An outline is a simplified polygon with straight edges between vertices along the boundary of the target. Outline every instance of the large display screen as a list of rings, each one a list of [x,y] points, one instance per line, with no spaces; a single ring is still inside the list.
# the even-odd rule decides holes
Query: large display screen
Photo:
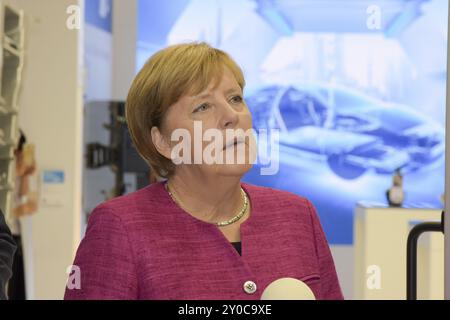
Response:
[[[329,242],[333,244],[352,244],[353,214],[356,205],[387,206],[386,191],[392,184],[392,176],[397,169],[402,173],[405,193],[404,207],[442,208],[441,197],[444,191],[444,136],[446,96],[447,27],[448,5],[447,0],[391,0],[387,1],[343,0],[183,0],[157,1],[139,0],[138,70],[154,52],[170,44],[191,41],[204,41],[229,53],[242,66],[247,82],[245,99],[252,113],[255,129],[276,129],[279,133],[279,164],[276,173],[262,176],[259,163],[244,177],[244,181],[256,184],[290,191],[310,199],[317,209]]]

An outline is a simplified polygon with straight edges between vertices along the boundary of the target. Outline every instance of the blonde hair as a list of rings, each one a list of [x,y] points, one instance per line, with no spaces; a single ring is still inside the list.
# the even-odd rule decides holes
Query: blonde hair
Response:
[[[203,42],[197,42],[169,46],[153,55],[146,63],[135,78],[130,88],[126,102],[126,118],[131,137],[136,148],[143,159],[147,162],[153,173],[161,177],[166,178],[173,174],[175,167],[172,161],[159,153],[153,144],[150,133],[153,125],[161,129],[166,114],[170,106],[177,102],[183,95],[188,94],[196,95],[208,87],[211,81],[215,81],[215,85],[220,80],[225,66],[231,71],[243,91],[245,83],[242,71],[233,59],[224,51],[214,48]]]

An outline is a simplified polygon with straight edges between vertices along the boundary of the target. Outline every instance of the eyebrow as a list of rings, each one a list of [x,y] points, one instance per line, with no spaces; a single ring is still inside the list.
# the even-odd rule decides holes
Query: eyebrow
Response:
[[[195,100],[206,98],[210,97],[212,95],[209,93],[202,93],[204,94],[194,95],[196,96],[191,96],[192,99]],[[233,87],[235,88],[231,88],[225,91],[226,96],[227,95],[233,92],[241,92],[241,91],[240,87]]]
[[[195,100],[206,98],[211,96],[211,94],[209,93],[202,93],[204,94],[194,95],[196,96],[191,96],[192,99]]]

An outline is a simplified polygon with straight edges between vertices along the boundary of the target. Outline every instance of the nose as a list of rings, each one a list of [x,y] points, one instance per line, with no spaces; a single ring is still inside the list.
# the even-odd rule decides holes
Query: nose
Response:
[[[233,128],[238,124],[239,120],[239,115],[237,110],[231,105],[227,102],[225,101],[223,104],[221,115],[221,127],[224,129],[228,129]]]

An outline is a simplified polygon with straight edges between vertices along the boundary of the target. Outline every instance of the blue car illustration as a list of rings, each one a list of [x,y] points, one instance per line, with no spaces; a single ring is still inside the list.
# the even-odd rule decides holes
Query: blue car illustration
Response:
[[[432,164],[444,155],[445,141],[443,128],[416,111],[406,106],[384,102],[346,88],[322,85],[308,85],[270,86],[258,90],[245,99],[252,113],[255,129],[279,129],[279,137],[280,163],[286,158],[302,159],[307,158],[324,161],[335,174],[345,179],[355,179],[371,169],[378,173],[390,174],[400,167],[402,172],[415,171]]]

